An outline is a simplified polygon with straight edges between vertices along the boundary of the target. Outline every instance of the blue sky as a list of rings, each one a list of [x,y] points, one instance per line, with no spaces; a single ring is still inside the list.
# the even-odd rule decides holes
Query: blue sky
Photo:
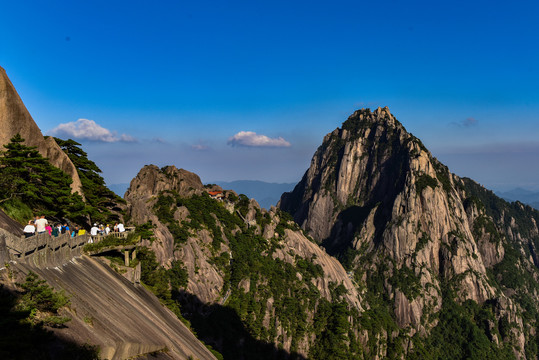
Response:
[[[496,2],[488,1],[281,1],[136,1],[48,2],[24,0],[2,4],[3,19],[0,23],[0,61],[43,133],[74,134],[101,169],[108,184],[129,182],[144,164],[173,165],[198,173],[204,182],[250,179],[278,182],[295,182],[302,176],[323,136],[337,127],[357,108],[388,106],[394,115],[455,173],[473,178],[490,188],[507,189],[517,186],[539,190],[539,3],[535,1]]]

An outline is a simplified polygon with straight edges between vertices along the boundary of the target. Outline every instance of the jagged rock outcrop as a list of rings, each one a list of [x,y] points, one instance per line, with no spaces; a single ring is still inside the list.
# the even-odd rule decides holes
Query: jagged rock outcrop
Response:
[[[361,295],[350,277],[339,262],[306,237],[293,221],[281,218],[281,212],[273,207],[269,212],[261,208],[256,201],[216,186],[203,186],[198,176],[185,170],[170,166],[160,169],[153,165],[143,167],[131,183],[125,197],[128,204],[127,216],[131,222],[139,224],[151,221],[154,227],[154,240],[144,243],[154,251],[159,262],[168,269],[174,261],[182,263],[188,275],[188,282],[185,288],[186,295],[195,297],[203,306],[186,303],[182,307],[208,316],[206,307],[232,302],[239,306],[249,298],[263,305],[254,316],[271,335],[270,340],[287,351],[294,351],[306,357],[315,339],[311,333],[302,330],[299,337],[292,331],[298,325],[283,315],[282,311],[293,303],[303,304],[305,311],[296,315],[308,323],[314,322],[316,306],[322,298],[329,302],[345,302],[354,314],[362,313]],[[278,273],[294,272],[291,278],[273,278],[276,274],[253,273],[245,272],[249,266],[270,268]],[[292,291],[311,295],[309,299],[296,299]],[[214,338],[207,340],[218,348],[224,347],[223,343]],[[210,199],[209,194],[222,193],[222,198]],[[246,342],[238,335],[234,342]],[[246,318],[246,325],[253,326]]]
[[[406,131],[387,108],[377,108],[373,113],[368,109],[357,110],[338,128],[325,136],[322,144],[313,156],[310,167],[292,192],[283,194],[279,207],[290,213],[306,232],[344,262],[368,285],[374,274],[382,273],[383,289],[394,306],[394,314],[399,327],[411,329],[409,335],[416,333],[427,334],[437,323],[433,315],[441,310],[444,303],[444,293],[448,287],[455,290],[459,301],[472,300],[480,304],[493,301],[502,304],[499,313],[510,313],[517,327],[524,331],[510,291],[501,292],[501,286],[492,281],[491,273],[504,259],[506,245],[504,227],[509,237],[523,239],[514,233],[515,227],[505,222],[503,214],[498,220],[484,204],[490,204],[494,201],[479,189],[474,188],[471,181],[455,176],[428,151],[419,140]],[[537,241],[534,212],[520,215],[531,219],[530,242]],[[517,335],[515,353],[524,357],[524,338]],[[520,252],[533,259],[535,252],[525,245]],[[501,213],[507,204],[503,201],[497,211]],[[483,202],[478,200],[478,196],[483,196]],[[537,304],[537,293],[533,297]]]
[[[128,204],[127,208],[126,217],[136,224],[140,224],[151,220],[156,227],[154,230],[156,236],[157,242],[153,247],[160,263],[169,263],[174,257],[174,246],[173,242],[164,240],[168,237],[170,241],[170,233],[165,225],[161,223],[152,208],[158,195],[164,191],[172,191],[177,193],[182,196],[189,196],[193,194],[200,194],[204,187],[198,175],[183,169],[178,169],[174,166],[168,166],[161,169],[154,165],[147,165],[141,169],[135,178],[131,181],[130,186],[125,194],[125,198]]]
[[[338,129],[325,137],[322,145],[314,155],[311,166],[293,193],[283,195],[281,207],[293,214],[297,222],[315,238],[321,241],[331,250],[351,243],[358,252],[362,246],[376,247],[387,256],[396,261],[397,267],[411,266],[412,261],[419,267],[423,266],[440,276],[452,276],[467,272],[485,274],[485,267],[472,234],[462,200],[452,185],[452,175],[392,116],[387,108],[378,109],[371,114],[365,111],[356,112]],[[463,285],[468,298],[481,302],[492,296],[494,292],[487,283],[476,279],[476,275],[470,275]],[[437,178],[443,178],[445,186]]]
[[[48,158],[53,165],[67,173],[73,180],[71,187],[73,191],[83,195],[81,188],[81,182],[77,170],[69,158],[61,149],[52,137],[44,137],[41,131],[31,116],[8,77],[4,69],[0,67],[0,146],[9,143],[11,138],[18,133],[25,139],[26,146],[35,146],[42,156]]]
[[[322,267],[324,276],[316,279],[315,284],[322,296],[330,300],[333,299],[330,290],[331,284],[336,282],[342,284],[347,291],[345,297],[348,303],[352,304],[359,310],[363,310],[361,303],[361,297],[359,292],[348,275],[345,270],[336,258],[329,256],[318,246],[314,243],[306,239],[304,235],[299,231],[285,230],[286,242],[286,247],[277,250],[275,256],[290,263],[294,263],[291,253],[306,259],[312,259],[313,263]]]

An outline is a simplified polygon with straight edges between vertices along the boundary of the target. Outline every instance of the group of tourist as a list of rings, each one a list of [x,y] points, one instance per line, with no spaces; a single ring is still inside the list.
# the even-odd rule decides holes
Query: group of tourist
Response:
[[[46,219],[44,215],[40,216],[36,216],[34,220],[30,220],[23,230],[25,237],[27,238],[36,234],[42,234],[48,232],[51,236],[53,229]]]
[[[106,226],[102,225],[103,224],[99,225],[95,222],[92,228],[91,227],[90,233],[92,236],[101,235],[107,235],[111,232],[110,225],[107,224]],[[125,228],[123,224],[121,223],[116,223],[113,228],[114,233],[115,232],[125,232]]]
[[[73,225],[72,230],[67,223],[62,224],[58,223],[51,226],[45,216],[41,215],[42,216],[36,216],[35,219],[29,221],[23,230],[23,232],[26,238],[39,234],[47,233],[51,236],[58,236],[66,233],[71,234],[71,237],[79,236],[86,234],[86,230],[78,225]],[[108,224],[106,226],[96,224],[95,222],[89,233],[93,236],[102,235],[109,235],[111,228]],[[113,228],[113,232],[125,232],[125,226],[121,223],[116,223]]]

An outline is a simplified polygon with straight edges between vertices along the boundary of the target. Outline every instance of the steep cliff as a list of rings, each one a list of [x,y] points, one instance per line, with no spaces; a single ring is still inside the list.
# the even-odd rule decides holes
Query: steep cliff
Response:
[[[339,128],[327,135],[313,157],[310,167],[292,192],[283,194],[279,206],[291,214],[302,228],[354,273],[357,283],[365,288],[369,306],[374,309],[379,305],[388,310],[397,331],[390,336],[390,325],[380,332],[382,336],[397,339],[394,349],[384,349],[381,342],[370,349],[385,357],[390,350],[411,356],[420,352],[419,343],[434,347],[425,336],[429,334],[443,336],[448,329],[444,316],[472,303],[479,307],[475,310],[489,312],[490,328],[480,329],[495,348],[504,353],[510,346],[517,357],[534,356],[537,352],[534,328],[538,302],[536,287],[530,279],[538,279],[537,268],[533,264],[538,239],[536,222],[538,213],[528,207],[507,204],[472,181],[455,176],[426,149],[421,142],[406,130],[386,108],[379,108],[373,112],[368,109],[358,110]],[[519,276],[530,280],[525,289],[510,285],[504,278],[516,275],[506,271],[508,251],[520,270]],[[511,323],[511,331],[499,330],[501,320]],[[412,337],[412,342],[399,340],[401,336]],[[517,225],[516,216],[527,226]],[[469,326],[478,325],[473,320]],[[522,315],[529,310],[530,316]]]
[[[291,356],[305,357],[317,350],[319,338],[333,333],[333,329],[325,329],[325,324],[338,319],[348,325],[345,332],[332,346],[355,355],[361,350],[357,347],[359,334],[353,330],[362,310],[361,295],[340,263],[307,238],[292,220],[275,208],[265,212],[255,201],[216,186],[204,187],[196,174],[172,167],[145,166],[131,183],[125,197],[128,204],[127,216],[133,224],[152,223],[154,239],[145,244],[154,251],[160,264],[169,269],[180,265],[188,275],[186,285],[178,289],[177,294],[182,304],[182,311],[205,342],[212,344],[228,358],[287,358]]]
[[[9,217],[4,211],[0,210],[0,229],[1,229],[10,233],[16,236],[23,236],[23,227],[17,222]]]
[[[47,328],[55,335],[47,335],[52,346],[44,346],[46,352],[34,354],[30,351],[13,348],[10,354],[1,353],[7,358],[34,358],[53,359],[60,353],[53,342],[57,339],[64,344],[76,344],[80,346],[96,346],[99,351],[99,359],[130,359],[135,358],[180,359],[194,358],[201,359],[216,359],[211,353],[175,315],[161,304],[158,299],[141,285],[134,285],[113,270],[100,259],[83,256],[74,259],[61,267],[40,268],[19,262],[0,269],[1,298],[4,303],[7,299],[6,290],[16,293],[14,283],[21,283],[30,271],[35,273],[58,291],[65,292],[70,302],[61,309],[61,315],[70,319],[65,325]],[[36,302],[47,301],[43,294],[41,298],[35,298]],[[82,354],[70,358],[91,358]],[[26,345],[23,340],[15,339],[19,345]],[[19,329],[26,325],[21,321],[18,331],[25,332]],[[3,321],[11,313],[3,314]],[[29,332],[39,330],[37,326]]]
[[[79,192],[82,196],[81,182],[75,167],[68,157],[51,137],[44,137],[39,128],[32,118],[7,75],[4,69],[0,67],[0,146],[9,143],[11,138],[18,133],[26,140],[25,143],[29,146],[35,146],[42,156],[48,158],[53,165],[67,173],[73,180],[71,187],[74,192]]]

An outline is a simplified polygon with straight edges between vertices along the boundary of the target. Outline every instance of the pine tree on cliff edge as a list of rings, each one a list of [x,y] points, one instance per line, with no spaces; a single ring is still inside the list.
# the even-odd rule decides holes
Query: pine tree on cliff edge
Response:
[[[70,185],[72,181],[70,177],[61,170],[51,165],[47,158],[42,157],[35,147],[26,146],[20,134],[16,134],[8,144],[4,145],[5,150],[0,158],[0,201],[6,203],[18,201],[33,212],[40,212],[46,215],[62,219],[66,217],[78,217],[84,208],[84,204],[80,195],[71,193]]]

